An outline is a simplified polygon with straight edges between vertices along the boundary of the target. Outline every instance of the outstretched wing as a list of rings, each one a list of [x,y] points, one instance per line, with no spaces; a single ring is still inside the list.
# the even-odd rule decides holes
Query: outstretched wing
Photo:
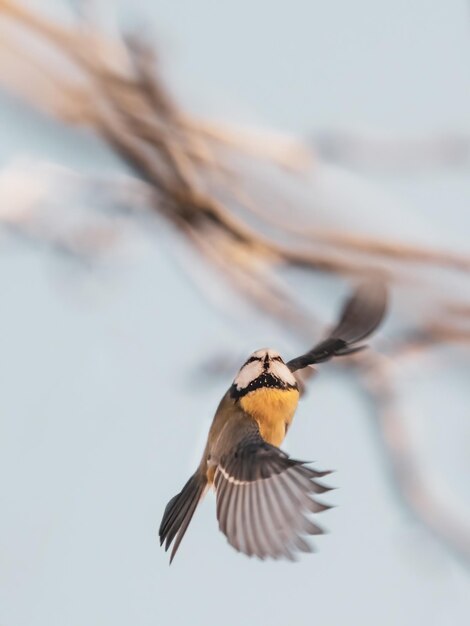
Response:
[[[366,346],[356,344],[369,336],[380,324],[385,314],[387,303],[387,291],[385,286],[382,282],[374,281],[367,281],[358,287],[343,307],[338,324],[330,333],[328,337],[305,354],[291,360],[286,364],[292,372],[306,367],[310,365],[328,360],[335,356],[344,356],[361,350]]]
[[[311,552],[312,548],[304,536],[320,534],[324,531],[310,520],[309,514],[322,512],[330,507],[313,499],[312,495],[326,492],[330,489],[318,483],[317,479],[329,473],[315,471],[303,462],[292,459],[278,448],[265,442],[260,435],[257,424],[247,417],[242,429],[243,434],[231,449],[219,459],[214,476],[217,502],[217,517],[220,529],[226,536],[230,544],[237,550],[251,556],[255,555],[261,559],[270,558],[287,558],[293,560],[295,551]]]

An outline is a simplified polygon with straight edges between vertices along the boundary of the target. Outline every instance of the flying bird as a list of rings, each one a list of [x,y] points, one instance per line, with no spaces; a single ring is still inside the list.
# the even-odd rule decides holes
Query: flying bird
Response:
[[[294,372],[312,365],[357,352],[367,347],[360,343],[378,327],[385,314],[387,298],[386,286],[377,281],[368,281],[359,286],[344,304],[337,324],[327,337],[306,353],[287,362],[272,348],[254,351],[243,365],[216,410],[200,465],[178,494],[171,499],[165,509],[159,531],[160,543],[167,551],[173,543],[170,561],[174,558],[198,504],[211,486],[215,490],[218,525],[233,548],[247,555],[261,558],[285,558],[293,560],[296,552],[311,552],[312,548],[306,537],[324,532],[311,518],[311,513],[319,513],[331,507],[316,500],[315,495],[324,493],[330,489],[317,480],[331,472],[315,470],[302,461],[292,459],[279,448],[292,422],[299,400],[299,388]]]

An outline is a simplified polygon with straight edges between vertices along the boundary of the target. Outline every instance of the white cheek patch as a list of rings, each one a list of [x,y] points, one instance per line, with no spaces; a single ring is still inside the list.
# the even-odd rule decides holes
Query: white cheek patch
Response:
[[[264,371],[262,362],[257,360],[252,362],[248,363],[242,367],[234,381],[234,383],[238,389],[243,389],[248,386],[251,382],[260,376]]]
[[[284,363],[277,360],[272,360],[280,357],[279,353],[272,349],[260,349],[250,356],[258,359],[245,364],[240,370],[234,381],[234,383],[239,390],[244,389],[251,383],[264,373],[269,373],[288,385],[296,386],[296,380],[289,368]],[[264,361],[266,354],[269,359],[269,369],[264,369]]]
[[[269,365],[269,372],[282,381],[290,385],[296,386],[296,380],[294,376],[287,366],[283,363],[278,361],[271,361]]]

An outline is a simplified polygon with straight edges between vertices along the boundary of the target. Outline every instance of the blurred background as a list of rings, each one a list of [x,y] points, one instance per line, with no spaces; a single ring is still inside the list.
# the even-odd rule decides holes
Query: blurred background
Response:
[[[8,626],[237,624],[466,625],[470,619],[470,422],[469,417],[470,273],[470,31],[468,3],[462,0],[358,1],[133,1],[0,0],[0,282],[2,295],[0,339],[0,623]],[[249,352],[270,345],[290,359],[321,338],[353,285],[373,272],[390,284],[389,316],[366,354],[323,366],[311,379],[284,447],[294,457],[315,460],[317,468],[337,470],[328,482],[339,488],[326,499],[337,506],[319,519],[330,533],[316,540],[317,552],[294,563],[260,562],[234,552],[218,530],[212,494],[200,505],[171,569],[156,534],[165,505],[196,467],[216,405]]]

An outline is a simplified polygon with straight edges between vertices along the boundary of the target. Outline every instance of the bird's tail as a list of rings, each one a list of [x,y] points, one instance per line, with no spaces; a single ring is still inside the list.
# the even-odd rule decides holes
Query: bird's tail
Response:
[[[165,550],[168,550],[174,539],[175,541],[172,550],[170,560],[170,565],[174,557],[191,520],[198,504],[204,494],[207,483],[206,477],[198,470],[187,482],[181,491],[169,501],[165,509],[159,530],[160,546],[165,542]]]

